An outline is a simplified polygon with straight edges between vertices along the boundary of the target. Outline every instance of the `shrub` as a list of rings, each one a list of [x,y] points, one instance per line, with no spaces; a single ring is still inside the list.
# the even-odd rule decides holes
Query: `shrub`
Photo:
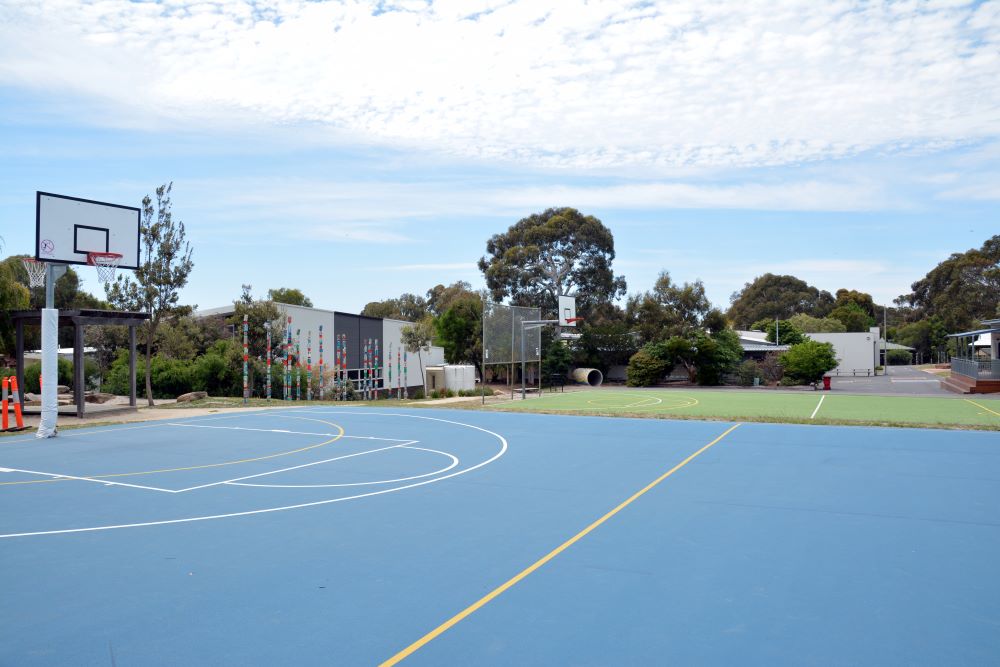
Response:
[[[792,346],[788,351],[781,355],[781,361],[787,377],[800,384],[805,384],[819,381],[827,371],[831,370],[838,365],[832,344],[809,340]]]
[[[753,385],[754,379],[761,377],[761,371],[760,367],[756,361],[750,359],[743,362],[738,369],[738,373],[739,383],[744,386],[749,386]]]
[[[24,374],[25,391],[36,394],[40,392],[39,377],[41,373],[41,362],[36,362],[25,367]],[[57,384],[73,387],[73,366],[72,362],[66,359],[58,358],[58,371]]]
[[[664,360],[657,358],[648,344],[642,348],[630,358],[626,371],[626,385],[632,387],[653,386],[664,376],[669,366]]]
[[[911,353],[907,350],[893,349],[886,352],[887,363],[890,365],[906,365],[911,363]]]
[[[772,353],[766,355],[758,364],[759,370],[762,378],[769,383],[781,381],[784,375],[784,369],[781,363],[780,355]]]

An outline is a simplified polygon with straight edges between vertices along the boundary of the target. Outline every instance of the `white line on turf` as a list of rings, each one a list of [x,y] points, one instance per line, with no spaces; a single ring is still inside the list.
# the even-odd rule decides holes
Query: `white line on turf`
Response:
[[[821,396],[819,401],[809,419],[813,419],[818,412],[825,398],[825,394]]]
[[[332,437],[340,434],[335,433],[303,432],[287,430],[288,429],[267,429],[243,427],[233,427],[167,422],[164,426],[210,429],[243,431],[276,433],[298,435],[308,435],[313,436]],[[369,436],[356,436],[344,435],[340,438],[375,440],[394,442],[410,442],[402,439],[384,438]]]

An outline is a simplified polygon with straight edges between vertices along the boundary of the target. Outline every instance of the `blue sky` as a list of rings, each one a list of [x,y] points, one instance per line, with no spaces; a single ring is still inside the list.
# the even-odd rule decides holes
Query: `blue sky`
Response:
[[[762,272],[790,273],[830,292],[843,287],[871,292],[878,302],[890,301],[951,253],[977,247],[1000,228],[1000,2],[780,3],[464,1],[426,2],[81,2],[5,0],[0,6],[0,228],[8,253],[29,252],[33,245],[35,190],[134,205],[163,181],[174,181],[174,213],[186,223],[196,266],[182,300],[204,307],[228,304],[247,282],[261,295],[271,286],[299,287],[319,306],[357,312],[365,303],[462,279],[483,286],[476,264],[488,238],[524,216],[551,206],[572,206],[600,218],[615,234],[615,271],[626,276],[630,293],[649,289],[661,269],[680,281],[703,280],[712,302],[726,308],[730,294]],[[85,287],[99,293],[96,276],[84,268]]]

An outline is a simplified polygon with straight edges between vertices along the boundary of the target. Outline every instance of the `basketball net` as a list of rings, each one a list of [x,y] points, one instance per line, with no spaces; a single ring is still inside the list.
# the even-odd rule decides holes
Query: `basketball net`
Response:
[[[46,271],[46,263],[33,258],[24,258],[22,262],[28,274],[30,287],[39,287],[44,286]]]
[[[123,256],[118,253],[110,253],[92,252],[88,254],[88,263],[92,265],[97,269],[99,281],[103,283],[107,283],[112,282],[115,278],[116,270]]]

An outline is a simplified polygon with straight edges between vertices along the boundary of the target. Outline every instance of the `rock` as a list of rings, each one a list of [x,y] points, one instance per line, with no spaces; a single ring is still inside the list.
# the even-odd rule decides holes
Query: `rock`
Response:
[[[57,394],[67,394],[71,391],[70,387],[63,385],[57,385]]]
[[[103,404],[115,398],[114,394],[98,392],[91,392],[85,395],[85,402],[90,403]]]
[[[178,396],[176,400],[178,403],[187,402],[208,398],[207,392],[201,391],[197,391],[195,392],[191,392]]]

